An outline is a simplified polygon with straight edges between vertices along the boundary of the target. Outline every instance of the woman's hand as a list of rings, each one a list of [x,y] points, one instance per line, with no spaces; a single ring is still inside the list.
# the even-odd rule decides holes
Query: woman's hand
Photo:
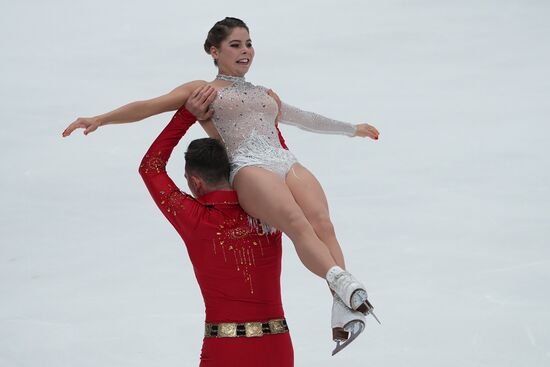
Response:
[[[379,136],[379,132],[378,131],[375,127],[365,123],[361,123],[363,124],[357,124],[356,127],[356,132],[354,136],[365,137],[370,137],[371,139],[378,140]]]
[[[73,131],[79,128],[84,128],[84,136],[96,130],[101,124],[98,118],[93,117],[91,118],[78,118],[73,122],[63,131],[62,136],[65,137],[69,136]]]

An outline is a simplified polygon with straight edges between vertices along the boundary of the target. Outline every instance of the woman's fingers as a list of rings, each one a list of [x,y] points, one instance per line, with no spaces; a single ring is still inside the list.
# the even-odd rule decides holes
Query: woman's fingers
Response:
[[[69,136],[75,128],[74,126],[76,122],[71,123],[68,127],[67,127],[63,133],[63,136]]]
[[[68,136],[76,129],[80,127],[83,127],[81,122],[78,119],[72,123],[66,128],[62,134],[64,137]]]
[[[365,137],[369,137],[377,141],[379,137],[379,133],[377,129],[372,126],[368,124],[358,124],[357,127],[356,136]]]
[[[377,140],[379,135],[377,131],[372,129],[368,128],[367,132],[367,136],[375,140]]]
[[[94,120],[89,118],[78,118],[65,129],[62,134],[63,137],[69,136],[73,131],[79,128],[81,128],[85,129],[84,134],[86,135],[91,132],[95,131],[99,126],[99,124],[94,122]]]
[[[88,135],[91,132],[95,131],[97,128],[97,126],[92,124],[91,124],[85,129],[84,134],[84,135]]]
[[[371,132],[373,136],[373,139],[377,140],[379,137],[379,133],[377,129],[373,126],[369,125],[369,129]]]
[[[62,133],[62,137],[66,137],[70,135],[71,133],[70,126],[66,128]]]

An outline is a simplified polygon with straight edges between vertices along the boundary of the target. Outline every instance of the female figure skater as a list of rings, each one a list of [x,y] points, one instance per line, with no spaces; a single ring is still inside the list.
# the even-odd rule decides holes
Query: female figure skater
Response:
[[[194,93],[201,93],[207,98],[213,93],[217,93],[209,114],[210,120],[200,122],[208,135],[224,142],[231,162],[230,181],[237,192],[240,204],[249,215],[258,219],[266,230],[280,229],[291,239],[302,262],[313,273],[326,279],[334,295],[332,322],[334,339],[337,343],[336,352],[343,347],[339,343],[349,338],[349,343],[364,330],[364,315],[372,312],[372,306],[367,299],[367,293],[363,284],[345,270],[344,258],[330,219],[326,197],[318,181],[305,167],[300,164],[291,152],[283,148],[277,136],[276,119],[280,116],[279,122],[294,125],[310,131],[378,139],[379,132],[372,126],[364,123],[355,125],[334,120],[281,103],[279,108],[277,101],[268,94],[268,89],[246,82],[244,77],[253,62],[254,52],[247,25],[237,18],[226,18],[216,23],[209,32],[204,45],[205,51],[211,55],[218,70],[218,75],[213,82],[195,81],[184,84],[165,95],[148,100],[133,102],[105,114],[89,118],[79,118],[62,133],[66,137],[77,128],[83,128],[85,135],[106,124],[134,122],[164,112],[176,110]]]

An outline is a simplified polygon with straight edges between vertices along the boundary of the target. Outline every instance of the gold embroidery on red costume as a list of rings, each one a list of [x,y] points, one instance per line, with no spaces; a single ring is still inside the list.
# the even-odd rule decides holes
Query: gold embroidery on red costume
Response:
[[[214,255],[217,255],[216,244],[221,247],[225,262],[227,263],[227,259],[224,251],[232,252],[236,271],[241,272],[243,276],[243,281],[249,285],[251,293],[254,293],[253,280],[253,269],[256,265],[256,249],[258,246],[263,257],[262,239],[255,236],[263,233],[261,227],[252,225],[248,217],[240,216],[236,219],[228,219],[218,226],[217,240],[214,240]]]

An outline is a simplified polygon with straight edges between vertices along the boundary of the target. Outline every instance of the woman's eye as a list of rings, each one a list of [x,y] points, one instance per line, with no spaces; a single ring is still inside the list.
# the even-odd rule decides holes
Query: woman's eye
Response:
[[[239,47],[239,45],[237,44],[234,44],[230,45],[230,47]]]
[[[250,43],[246,45],[248,46],[246,47],[250,47],[248,48],[252,47],[252,43]]]

